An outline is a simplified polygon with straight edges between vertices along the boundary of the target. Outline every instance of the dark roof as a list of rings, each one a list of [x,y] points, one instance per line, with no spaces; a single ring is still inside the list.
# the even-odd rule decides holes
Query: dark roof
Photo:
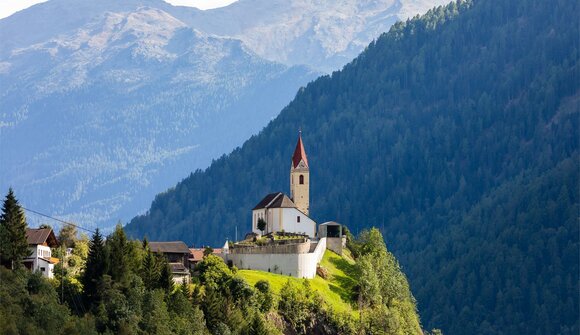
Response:
[[[269,194],[262,199],[252,210],[267,208],[296,208],[296,206],[288,196],[281,192],[276,192],[278,193],[273,193]]]
[[[47,243],[48,246],[53,247],[57,246],[58,242],[51,228],[33,229],[27,228],[26,235],[27,241],[29,245],[37,245]]]
[[[296,168],[300,162],[300,161],[304,161],[304,162],[307,168],[308,166],[308,162],[306,152],[301,138],[301,134],[300,132],[298,140],[292,159],[292,168]]]
[[[187,246],[184,242],[180,241],[173,241],[169,242],[149,242],[149,246],[151,251],[155,252],[164,253],[176,253],[189,254],[189,250]]]

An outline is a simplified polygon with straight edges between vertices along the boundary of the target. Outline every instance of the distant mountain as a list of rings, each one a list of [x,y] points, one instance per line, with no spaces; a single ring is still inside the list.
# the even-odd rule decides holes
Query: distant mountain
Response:
[[[290,159],[299,127],[309,156],[311,195],[310,212],[317,221],[334,220],[346,224],[355,233],[371,226],[380,226],[389,248],[396,254],[409,278],[425,328],[441,328],[445,334],[577,334],[579,330],[578,314],[579,228],[578,224],[580,153],[579,148],[580,108],[578,3],[522,0],[508,1],[479,0],[458,2],[432,11],[420,18],[395,25],[342,70],[320,78],[300,91],[295,98],[266,128],[229,155],[214,162],[207,170],[196,172],[154,200],[147,214],[134,218],[125,229],[133,236],[167,240],[182,239],[188,243],[218,245],[250,230],[251,208],[269,191],[288,191]]]
[[[73,31],[30,46],[16,49],[0,63],[0,93],[2,160],[0,167],[2,189],[14,186],[26,206],[57,215],[64,215],[83,224],[111,225],[121,218],[127,218],[142,210],[153,194],[178,181],[181,177],[202,166],[259,130],[295,93],[296,89],[317,74],[304,67],[288,67],[262,59],[251,52],[238,40],[211,36],[192,29],[166,12],[150,7],[140,7],[130,12],[106,12]]]
[[[396,18],[426,9],[439,1],[398,1],[330,2],[242,0],[232,6],[208,11],[172,6],[160,0],[89,1],[73,0],[51,0],[0,20],[0,137],[2,160],[0,166],[0,190],[13,186],[22,202],[29,207],[93,226],[110,227],[118,220],[126,220],[145,209],[153,196],[237,145],[257,132],[287,104],[299,88],[320,74],[319,70],[332,70],[343,64],[394,22]]]
[[[227,36],[239,39],[255,53],[267,59],[289,65],[306,64],[320,71],[331,72],[339,69],[359,54],[369,43],[391,27],[396,21],[403,20],[425,12],[435,6],[449,3],[449,0],[364,0],[360,1],[344,0],[327,1],[315,0],[240,0],[228,6],[208,11],[177,11],[175,15],[197,29],[222,36]]]

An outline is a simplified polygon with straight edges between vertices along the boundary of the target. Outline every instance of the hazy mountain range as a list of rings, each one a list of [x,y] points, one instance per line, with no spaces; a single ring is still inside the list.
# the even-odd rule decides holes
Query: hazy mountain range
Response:
[[[185,7],[174,7],[162,1],[99,1],[51,0],[0,20],[0,92],[0,187],[5,190],[11,185],[25,206],[92,226],[109,227],[118,220],[126,220],[145,209],[156,194],[231,149],[262,128],[295,95],[298,88],[324,72],[339,68],[397,20],[413,15],[443,1],[345,1],[327,2],[242,0],[227,7],[206,11]]]

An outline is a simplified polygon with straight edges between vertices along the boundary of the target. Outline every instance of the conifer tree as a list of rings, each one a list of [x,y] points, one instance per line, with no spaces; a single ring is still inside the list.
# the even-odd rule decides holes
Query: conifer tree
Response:
[[[159,276],[160,272],[158,259],[157,258],[150,249],[148,245],[147,240],[144,240],[145,256],[143,259],[142,268],[140,272],[144,284],[146,288],[150,290],[156,288],[159,280]]]
[[[118,282],[121,282],[125,280],[129,272],[129,262],[128,255],[129,247],[126,235],[120,223],[118,223],[114,231],[107,240],[107,246],[109,250],[110,260],[109,273],[112,279]]]
[[[160,262],[161,266],[159,277],[158,286],[158,287],[164,290],[168,293],[171,293],[173,290],[173,276],[170,265],[164,257],[163,256]]]
[[[22,208],[15,197],[11,187],[4,201],[0,218],[0,255],[2,263],[7,265],[12,269],[18,268],[23,259],[30,254],[27,241],[26,234],[27,225],[25,216]]]
[[[84,290],[84,299],[87,306],[97,305],[100,300],[100,295],[98,289],[98,285],[102,278],[107,272],[107,256],[102,236],[97,228],[89,244],[89,251],[87,260],[85,270],[81,278]]]

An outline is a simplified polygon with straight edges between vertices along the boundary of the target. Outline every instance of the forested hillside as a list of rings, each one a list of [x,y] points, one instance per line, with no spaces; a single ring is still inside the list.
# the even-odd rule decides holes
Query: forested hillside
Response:
[[[478,1],[461,1],[429,12],[423,17],[396,24],[342,71],[320,78],[299,92],[294,100],[263,131],[230,154],[214,162],[207,170],[193,173],[174,188],[157,196],[147,214],[133,219],[127,227],[130,234],[158,239],[181,239],[194,244],[217,244],[234,237],[235,226],[242,232],[250,229],[250,209],[268,192],[288,189],[289,162],[298,130],[301,126],[311,169],[311,214],[319,221],[334,219],[349,226],[355,232],[372,225],[380,226],[389,247],[396,254],[409,277],[426,328],[439,327],[447,334],[578,334],[578,223],[578,140],[580,88],[578,77],[578,2],[568,1]]]

